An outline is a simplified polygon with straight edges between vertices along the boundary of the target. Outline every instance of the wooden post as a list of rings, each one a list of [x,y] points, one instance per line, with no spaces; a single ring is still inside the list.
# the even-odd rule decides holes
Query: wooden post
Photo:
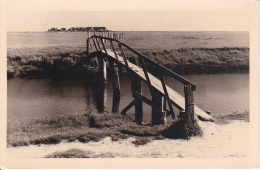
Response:
[[[135,121],[139,124],[141,124],[143,120],[143,104],[141,99],[136,97],[135,94],[136,92],[140,94],[142,94],[142,86],[141,79],[137,77],[133,77],[131,83],[132,93],[132,97],[136,98],[135,99]]]
[[[107,35],[108,34],[104,33],[104,37],[107,37]],[[107,42],[107,39],[104,40],[106,45]]]
[[[105,84],[107,81],[107,73],[106,66],[106,62],[103,57],[99,56],[98,55],[99,68],[100,66],[99,71],[99,76],[98,74],[100,81],[100,82]]]
[[[152,95],[152,124],[155,125],[162,124],[166,124],[166,112],[163,111],[163,104],[162,95],[158,91],[154,89]]]
[[[184,86],[185,100],[185,114],[184,118],[185,122],[190,123],[188,124],[194,125],[195,120],[194,113],[194,101],[193,90],[192,90],[190,85],[186,85]]]
[[[86,50],[88,56],[89,54],[89,39],[87,37],[86,44]]]
[[[112,75],[112,79],[113,95],[113,101],[112,112],[115,113],[119,113],[119,109],[120,97],[120,84],[118,71],[118,67],[115,67],[115,61],[114,63],[111,59],[109,62],[109,64],[111,69]]]
[[[86,46],[86,50],[88,56],[89,54],[89,40],[88,39],[90,38],[89,31],[87,35]]]

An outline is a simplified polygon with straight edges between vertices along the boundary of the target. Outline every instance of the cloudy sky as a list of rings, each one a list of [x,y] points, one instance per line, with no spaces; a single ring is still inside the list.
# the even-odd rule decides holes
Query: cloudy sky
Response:
[[[30,1],[10,1],[5,4],[4,13],[5,28],[8,32],[15,31],[47,31],[49,28],[54,27],[60,28],[95,26],[104,26],[111,30],[126,31],[248,31],[249,25],[250,12],[247,3],[238,3],[234,1],[231,3],[226,3],[219,1],[222,3],[215,3],[188,1],[178,2],[180,1],[135,1],[88,1],[59,1],[40,1],[36,2]]]

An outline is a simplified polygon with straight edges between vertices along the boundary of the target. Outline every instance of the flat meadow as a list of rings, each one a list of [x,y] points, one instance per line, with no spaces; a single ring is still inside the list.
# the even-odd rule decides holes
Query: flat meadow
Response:
[[[193,74],[224,73],[249,72],[249,43],[248,32],[124,32],[124,39],[121,41],[152,59],[180,74]],[[7,73],[8,77],[25,76],[39,76],[43,74],[50,76],[51,73],[70,70],[69,69],[74,65],[83,57],[86,50],[86,42],[87,32],[38,32],[34,33],[8,33],[7,65],[8,67]],[[136,57],[126,51],[126,56],[130,61],[135,62]]]

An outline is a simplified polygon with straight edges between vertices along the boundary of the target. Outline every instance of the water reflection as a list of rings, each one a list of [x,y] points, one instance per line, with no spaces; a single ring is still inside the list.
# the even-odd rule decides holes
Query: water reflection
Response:
[[[109,112],[118,113],[133,100],[131,97],[131,86],[128,78],[125,77],[120,79],[121,90],[120,88],[121,98],[113,98],[112,82],[108,80],[107,84],[103,85],[98,83],[92,84],[84,82],[66,81],[62,80],[58,81],[49,79],[27,79],[15,78],[7,81],[7,93],[8,97],[7,101],[8,111],[8,118],[13,118],[17,119],[24,118],[32,118],[42,116],[65,114],[90,111],[96,113],[100,113]],[[249,74],[227,74],[225,75],[190,75],[185,77],[197,84],[197,89],[194,93],[195,97],[195,103],[204,110],[209,110],[213,113],[223,113],[221,114],[231,113],[234,111],[240,111],[249,110]],[[183,85],[178,85],[174,79],[165,77],[166,83],[180,93],[183,93]],[[144,104],[144,121],[150,121],[151,110],[150,106]],[[149,98],[149,90],[143,82],[143,94]],[[134,108],[127,113],[134,117]]]
[[[106,86],[105,84],[96,84],[95,86],[91,86],[91,91],[93,92],[92,96],[94,103],[95,106],[98,112],[99,113],[103,113],[105,108],[106,108],[107,97],[107,93]]]

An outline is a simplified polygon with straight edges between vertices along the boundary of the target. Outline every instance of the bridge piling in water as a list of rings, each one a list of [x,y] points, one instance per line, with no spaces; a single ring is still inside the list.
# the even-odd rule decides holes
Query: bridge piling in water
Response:
[[[157,125],[162,124],[166,124],[166,112],[164,112],[163,107],[163,97],[157,90],[153,90],[152,97],[152,124]]]
[[[142,95],[142,83],[141,79],[137,77],[133,77],[133,79],[131,83],[132,96],[135,100],[135,121],[139,124],[141,124],[143,120],[143,104],[141,99],[136,96],[137,93],[141,95]]]
[[[105,84],[107,83],[107,72],[106,63],[105,59],[101,56],[98,56],[97,59],[98,59],[99,69],[98,77],[100,81],[100,83]]]
[[[189,85],[185,85],[184,87],[185,99],[185,112],[184,119],[186,122],[190,122],[193,126],[195,120],[194,113],[194,98],[193,91]]]
[[[118,67],[113,60],[110,59],[109,61],[109,65],[111,70],[112,76],[112,81],[113,97],[113,101],[112,112],[115,113],[119,113],[120,94],[120,82],[119,78]]]

